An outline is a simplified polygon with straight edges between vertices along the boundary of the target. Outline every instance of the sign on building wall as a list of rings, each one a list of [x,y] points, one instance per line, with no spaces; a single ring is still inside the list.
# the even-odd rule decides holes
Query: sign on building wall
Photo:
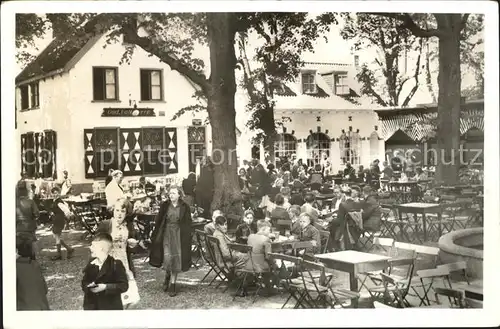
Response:
[[[104,108],[101,116],[104,117],[129,117],[133,116],[148,117],[154,117],[155,115],[154,109],[150,108]]]

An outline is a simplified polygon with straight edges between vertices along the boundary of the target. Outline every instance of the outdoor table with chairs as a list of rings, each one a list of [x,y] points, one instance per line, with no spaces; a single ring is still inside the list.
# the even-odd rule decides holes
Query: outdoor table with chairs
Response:
[[[406,240],[411,240],[407,234],[414,234],[418,236],[420,227],[420,224],[418,215],[421,214],[422,223],[423,240],[420,242],[427,241],[428,237],[428,229],[437,229],[438,236],[440,236],[442,231],[442,204],[426,203],[414,202],[412,203],[408,203],[396,205],[395,206],[398,211],[399,217],[399,225],[402,238],[406,238]],[[437,214],[437,221],[431,223],[433,225],[429,225],[428,221],[427,214]],[[403,219],[403,214],[412,214],[414,215],[413,219],[408,217]]]
[[[429,180],[420,180],[418,181],[407,181],[403,182],[399,181],[392,181],[388,182],[389,189],[396,198],[398,203],[407,203],[413,201],[418,201],[420,194],[419,184],[424,184],[429,182]]]
[[[358,274],[374,271],[383,270],[387,268],[389,264],[390,257],[374,254],[350,250],[336,252],[316,255],[314,256],[328,268],[349,273],[350,279],[350,290],[353,292],[358,293],[361,287],[358,287]],[[353,298],[353,307],[358,308],[358,300]]]

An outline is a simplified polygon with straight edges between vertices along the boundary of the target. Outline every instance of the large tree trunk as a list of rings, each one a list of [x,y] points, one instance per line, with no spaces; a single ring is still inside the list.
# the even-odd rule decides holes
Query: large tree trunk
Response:
[[[219,209],[228,214],[242,214],[241,200],[242,200],[237,173],[237,169],[235,111],[235,99],[236,86],[234,70],[236,62],[234,43],[235,38],[233,13],[207,13],[207,23],[210,54],[211,71],[208,101],[208,112],[212,130],[212,160],[214,164],[214,197],[212,203],[212,210]]]
[[[438,117],[437,138],[438,154],[436,174],[436,180],[448,185],[457,183],[459,178],[460,156],[459,148],[460,138],[461,85],[460,56],[460,46],[461,18],[461,14],[436,14],[436,18],[438,23],[438,29],[445,34],[439,38],[439,69],[438,84],[439,88],[438,99]]]

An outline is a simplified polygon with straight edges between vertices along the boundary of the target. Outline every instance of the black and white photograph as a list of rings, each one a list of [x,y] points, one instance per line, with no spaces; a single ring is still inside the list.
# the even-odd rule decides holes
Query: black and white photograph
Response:
[[[499,300],[499,202],[498,3],[485,1],[206,1],[7,1],[2,6],[2,202],[4,327],[8,328],[207,327],[460,326],[500,325],[496,304]]]

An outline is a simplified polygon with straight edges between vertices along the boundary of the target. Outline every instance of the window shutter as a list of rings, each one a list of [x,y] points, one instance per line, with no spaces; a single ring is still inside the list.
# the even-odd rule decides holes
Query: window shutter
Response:
[[[41,167],[40,154],[42,149],[41,144],[42,136],[43,138],[42,133],[35,133],[34,136],[34,147],[35,173],[40,173],[41,171]]]
[[[34,141],[35,137],[33,132],[28,132],[27,135],[26,152],[27,150],[26,157],[27,171],[28,177],[34,177],[35,169],[35,145]]]
[[[26,158],[27,140],[27,134],[21,134],[21,174],[27,172],[26,162]]]
[[[176,128],[164,128],[164,137],[165,145],[164,149],[166,149],[168,154],[168,160],[164,166],[165,174],[171,174],[178,173],[177,145],[177,141]]]
[[[120,169],[124,174],[124,176],[142,175],[142,154],[141,149],[142,133],[142,129],[138,128],[120,128]]]
[[[150,89],[151,91],[150,78],[150,71],[146,70],[141,70],[140,73],[140,78],[141,96],[141,100],[151,100]]]
[[[42,172],[44,178],[49,178],[51,177],[55,179],[57,178],[56,153],[57,145],[56,132],[52,130],[45,130],[44,133],[43,143],[45,151],[43,152],[42,156],[44,160],[42,160]]]
[[[30,108],[29,107],[29,93],[28,86],[26,85],[20,87],[21,95],[21,108],[22,110]]]
[[[96,178],[96,162],[94,150],[95,148],[95,138],[94,129],[84,129],[84,147],[85,153],[84,160],[85,178]]]
[[[105,78],[104,74],[105,70],[101,68],[93,68],[93,92],[94,100],[104,100],[104,84]]]

